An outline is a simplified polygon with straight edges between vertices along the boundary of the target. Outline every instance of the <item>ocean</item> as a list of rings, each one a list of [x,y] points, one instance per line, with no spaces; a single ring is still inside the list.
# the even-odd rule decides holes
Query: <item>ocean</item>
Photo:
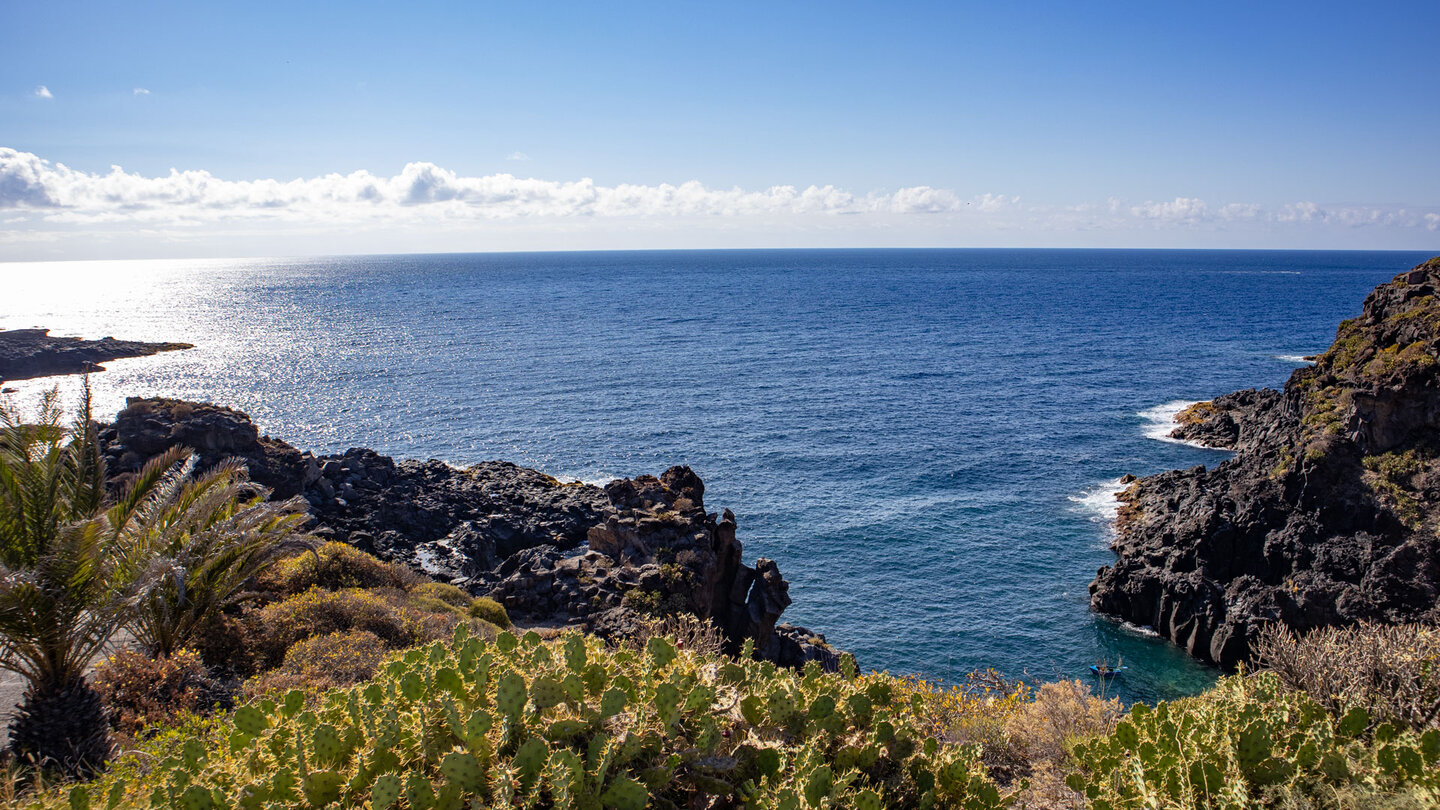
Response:
[[[1089,613],[1087,583],[1113,556],[1107,547],[1118,477],[1219,462],[1227,455],[1164,440],[1169,418],[1182,404],[1253,386],[1280,387],[1306,355],[1322,351],[1373,286],[1429,257],[1423,253],[1354,252],[1025,250],[785,250],[365,256],[296,259],[0,264],[0,327],[48,326],[54,334],[192,342],[191,351],[114,362],[93,380],[100,414],[113,414],[128,396],[155,395],[214,401],[249,412],[267,433],[320,454],[362,445],[396,457],[437,458],[458,465],[496,457],[595,484],[688,463],[705,479],[707,507],[734,509],[747,559],[772,557],[792,584],[786,620],[811,627],[870,667],[957,681],[976,668],[1041,679],[1082,677],[1097,659],[1130,667],[1109,690],[1130,701],[1172,698],[1204,689],[1217,675],[1151,634]],[[23,408],[55,384],[73,397],[76,377],[8,383]]]

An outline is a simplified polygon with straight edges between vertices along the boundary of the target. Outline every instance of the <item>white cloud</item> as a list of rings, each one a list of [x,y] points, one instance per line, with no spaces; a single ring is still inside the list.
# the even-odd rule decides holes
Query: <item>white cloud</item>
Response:
[[[425,161],[410,163],[391,176],[362,171],[294,179],[227,180],[198,169],[148,176],[114,166],[102,173],[80,171],[26,152],[0,147],[0,244],[21,245],[53,241],[42,234],[63,233],[90,240],[93,250],[143,233],[164,235],[166,243],[239,245],[228,250],[254,250],[257,244],[281,244],[293,251],[466,249],[529,249],[563,247],[899,245],[991,245],[1397,247],[1431,242],[1440,227],[1440,207],[1333,205],[1302,201],[1279,205],[1209,201],[1193,197],[1133,202],[1116,197],[1066,206],[1027,202],[1002,193],[967,194],[928,185],[861,193],[830,185],[778,185],[756,190],[711,187],[698,182],[599,185],[593,179],[548,180],[505,173],[469,177]],[[281,242],[263,242],[266,234],[280,234]],[[17,247],[0,255],[25,255]],[[61,240],[56,255],[71,249]]]
[[[54,97],[52,93],[47,86],[41,85],[36,87],[33,93],[35,97],[45,99],[53,99]]]
[[[138,96],[147,96],[151,94],[151,90],[141,87],[137,87],[133,89],[133,95]]]
[[[651,217],[684,216],[721,217],[797,214],[940,213],[957,211],[967,205],[952,191],[922,186],[862,196],[831,186],[776,186],[760,191],[709,188],[695,181],[678,184],[600,186],[590,179],[555,181],[520,177],[507,173],[465,177],[431,163],[409,163],[396,176],[379,176],[363,171],[284,181],[269,179],[234,181],[220,179],[205,171],[172,169],[167,176],[147,177],[113,166],[106,174],[86,173],[12,149],[0,148],[0,208],[45,209],[47,216],[73,222],[110,220],[117,217],[149,222],[178,218],[210,221],[228,218],[274,218],[329,219],[414,218],[508,219],[530,217]],[[992,206],[994,198],[985,197],[979,203]]]
[[[525,153],[520,151],[514,151],[507,156],[505,160],[512,161],[528,161],[532,158]]]

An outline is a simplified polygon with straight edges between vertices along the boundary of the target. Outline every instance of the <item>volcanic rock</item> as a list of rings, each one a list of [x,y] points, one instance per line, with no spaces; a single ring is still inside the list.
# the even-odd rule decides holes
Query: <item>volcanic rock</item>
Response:
[[[1174,436],[1236,451],[1235,456],[1210,469],[1201,466],[1137,479],[1122,494],[1114,544],[1117,563],[1100,569],[1090,587],[1093,609],[1152,627],[1199,658],[1231,666],[1247,660],[1260,628],[1276,622],[1298,630],[1368,621],[1391,622],[1436,619],[1440,585],[1440,264],[1437,257],[1373,290],[1358,318],[1342,322],[1333,345],[1311,367],[1296,369],[1282,391],[1240,391],[1183,411]]]
[[[761,655],[798,666],[812,659],[834,669],[839,659],[823,638],[798,627],[776,633],[776,622],[790,602],[787,584],[774,561],[760,558],[754,568],[744,565],[733,512],[706,513],[703,481],[689,467],[673,467],[660,475],[614,480],[604,488],[567,482],[501,460],[459,468],[440,461],[400,461],[360,447],[332,456],[316,456],[261,433],[245,413],[220,406],[175,400],[131,398],[112,424],[101,427],[100,438],[116,487],[137,473],[148,459],[178,444],[194,450],[200,470],[232,457],[243,462],[256,482],[272,490],[272,498],[305,497],[317,531],[388,560],[402,562],[478,595],[493,595],[516,619],[584,626],[598,632],[637,624],[648,614],[684,611],[714,622],[735,652],[750,638]]]
[[[150,343],[105,337],[98,340],[86,340],[76,337],[56,337],[48,335],[49,329],[0,330],[0,382],[58,375],[103,371],[101,363],[116,359],[154,355],[161,352],[193,348],[192,344],[173,342]]]

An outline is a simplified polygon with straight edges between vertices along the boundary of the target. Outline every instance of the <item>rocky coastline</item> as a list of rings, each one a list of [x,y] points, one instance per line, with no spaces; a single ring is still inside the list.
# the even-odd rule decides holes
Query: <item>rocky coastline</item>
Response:
[[[102,363],[116,359],[149,356],[159,353],[193,348],[192,344],[175,342],[150,343],[105,337],[98,340],[87,340],[77,337],[58,337],[49,335],[49,329],[0,329],[0,382],[58,375],[103,371]]]
[[[1248,389],[1189,407],[1179,415],[1173,437],[1235,452],[1235,456],[1211,468],[1201,466],[1130,480],[1116,522],[1115,564],[1100,569],[1090,587],[1092,608],[1152,628],[1196,657],[1230,667],[1247,660],[1260,629],[1277,622],[1298,631],[1363,622],[1432,621],[1439,617],[1440,571],[1440,259],[1436,257],[1376,288],[1364,302],[1362,315],[1341,324],[1330,349],[1293,374],[1282,391]]]
[[[660,475],[614,480],[604,487],[562,482],[540,472],[497,460],[459,468],[437,461],[396,460],[361,447],[321,457],[262,434],[245,413],[216,405],[175,400],[130,398],[113,423],[101,426],[100,439],[116,487],[138,472],[148,459],[176,444],[192,448],[202,469],[229,457],[244,461],[254,481],[270,489],[274,498],[304,497],[318,533],[389,560],[404,563],[477,596],[493,596],[517,621],[577,627],[610,638],[628,635],[649,616],[686,612],[715,623],[734,652],[750,639],[760,657],[793,668],[814,660],[829,670],[839,665],[838,653],[810,630],[777,622],[792,600],[776,562],[760,557],[753,566],[744,564],[734,513],[706,511],[703,481],[687,467],[673,467]]]

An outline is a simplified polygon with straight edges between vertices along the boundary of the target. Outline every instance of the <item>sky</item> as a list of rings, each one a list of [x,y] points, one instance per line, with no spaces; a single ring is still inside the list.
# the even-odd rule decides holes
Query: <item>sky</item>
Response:
[[[550,249],[930,246],[1440,249],[1440,88],[1432,60],[1440,3],[849,2],[160,3],[4,1],[0,40],[0,260],[202,257]]]

